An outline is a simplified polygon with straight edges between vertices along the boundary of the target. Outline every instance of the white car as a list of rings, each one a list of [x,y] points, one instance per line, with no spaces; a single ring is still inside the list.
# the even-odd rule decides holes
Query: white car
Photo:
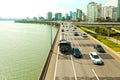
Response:
[[[89,55],[94,64],[103,64],[103,62],[100,56],[97,56],[99,55],[95,52],[90,52]]]

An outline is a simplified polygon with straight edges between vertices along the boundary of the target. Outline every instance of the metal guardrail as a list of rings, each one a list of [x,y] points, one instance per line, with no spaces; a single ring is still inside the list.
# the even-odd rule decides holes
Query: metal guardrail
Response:
[[[48,56],[47,60],[46,61],[43,69],[41,74],[39,78],[39,80],[45,80],[45,79],[49,65],[53,52],[53,48],[54,49],[57,38],[60,28],[59,28],[56,35],[53,43],[49,53]]]

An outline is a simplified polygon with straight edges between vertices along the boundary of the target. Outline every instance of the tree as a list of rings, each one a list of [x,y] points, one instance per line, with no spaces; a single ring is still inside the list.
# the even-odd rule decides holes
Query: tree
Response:
[[[37,17],[33,17],[34,20],[37,20]]]

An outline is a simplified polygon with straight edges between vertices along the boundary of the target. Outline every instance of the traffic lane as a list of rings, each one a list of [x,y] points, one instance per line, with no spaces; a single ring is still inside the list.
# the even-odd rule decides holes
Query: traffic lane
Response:
[[[91,65],[94,65],[89,63],[91,62],[89,56],[87,55],[89,51],[92,51],[89,49],[87,49],[87,47],[82,48],[79,44],[78,46],[79,42],[79,41],[74,38],[78,38],[78,36],[73,36],[73,39],[71,39],[74,44],[75,47],[78,47],[81,52],[83,56],[82,58],[76,58],[73,56],[74,65],[75,67],[76,75],[78,80],[81,79],[88,80],[93,79],[97,79],[95,75],[93,74],[92,70]],[[87,40],[87,42],[88,42],[88,41]],[[85,42],[85,44],[86,44],[86,43]]]
[[[101,80],[102,79],[110,80],[108,79],[112,80],[117,79],[115,80],[120,80],[120,63],[117,61],[110,55],[106,53],[102,53],[98,52],[95,50],[95,53],[96,51],[103,60],[104,64],[105,65],[100,66],[96,65],[93,65],[93,69],[96,74],[97,76],[98,74],[98,78]],[[91,50],[95,48],[92,47],[88,47],[92,49]],[[92,43],[94,43],[93,41]]]
[[[57,66],[56,73],[55,80],[75,80],[75,75],[73,69],[73,68],[72,65],[73,67],[71,60],[71,56],[73,55],[67,55],[63,53],[59,52],[58,57]]]
[[[103,66],[95,65],[91,65],[94,67],[92,67],[94,71],[95,72],[97,72],[95,73],[99,75],[97,76],[103,76],[99,78],[103,79],[103,78],[108,80],[109,79],[111,78],[111,80],[118,79],[116,80],[120,80],[119,76],[120,78],[120,63],[115,60],[111,55],[107,54],[109,52],[106,50],[105,49],[106,53],[101,53],[96,51],[96,49],[94,49],[92,45],[97,43],[90,39],[88,40],[83,40],[80,38],[76,38],[76,40],[80,40],[80,44],[78,44],[82,47],[80,48],[84,47],[82,50],[84,53],[83,49],[84,51],[85,46],[87,46],[88,44],[89,48],[87,49],[91,49],[89,50],[94,51],[98,53],[103,60],[104,61],[104,65]],[[91,64],[94,64],[92,62],[91,60]]]
[[[86,40],[83,40],[83,41],[87,41],[82,43],[82,44],[80,44],[83,47],[84,46],[84,47],[89,45],[90,46],[90,43],[87,43],[87,42],[90,42]],[[95,66],[95,68],[94,67],[91,69],[95,75],[97,75],[97,73],[95,73],[100,71],[96,71],[97,69],[96,65],[92,65]],[[101,72],[104,72],[104,71],[106,72],[105,69],[103,68],[103,71],[102,70],[100,70]],[[71,39],[75,40],[71,37]],[[92,46],[92,50],[94,50]],[[73,34],[69,35],[72,36]],[[84,50],[86,51],[87,49]],[[80,40],[82,40],[81,38]],[[87,55],[88,53],[86,53]],[[91,62],[93,64],[93,63]],[[104,76],[102,78],[104,77]],[[77,38],[76,38],[77,39]],[[81,41],[82,42],[82,41]],[[94,42],[93,43],[94,43]],[[85,44],[84,44],[85,43]],[[87,44],[86,43],[87,43]],[[75,44],[74,45],[75,45]],[[78,46],[79,46],[79,45]],[[89,48],[88,48],[89,49]],[[85,62],[84,62],[85,63]],[[75,66],[76,67],[76,66]],[[99,69],[99,68],[98,68]],[[77,72],[76,72],[77,73]],[[103,74],[104,75],[104,74]]]
[[[120,73],[120,63],[115,60],[114,59],[113,57],[108,54],[104,53],[99,53],[99,54],[103,60],[105,65],[103,66],[101,66],[95,65],[91,62],[89,63],[94,65],[92,65],[94,67],[91,67],[91,70],[89,68],[90,72],[92,70],[92,72],[95,72],[93,73],[99,77],[97,78],[104,79],[108,79],[106,80],[110,79],[111,77],[111,79],[112,80],[116,79],[119,80],[120,78],[119,79],[120,75],[119,77]],[[83,51],[89,51],[87,52],[86,53],[87,55],[89,52],[90,51],[95,51],[96,53],[96,50],[91,46],[90,46],[87,48],[86,49],[84,44],[84,48],[82,45],[81,47],[84,55],[82,56],[85,56],[84,52],[85,54],[85,52]],[[83,42],[87,44],[91,43],[95,43],[94,42],[83,40],[85,41],[79,41],[82,43]],[[81,58],[79,62],[78,60],[77,63],[81,63],[82,66],[83,64],[84,63],[80,62],[81,60]],[[117,69],[116,67],[117,65],[116,66],[112,64],[117,64],[119,65],[119,66]],[[89,69],[85,66],[83,67],[86,67],[87,71]],[[111,76],[112,74],[113,74],[112,79]],[[115,74],[112,73],[113,71]],[[85,58],[88,59],[90,58]],[[84,60],[84,57],[83,58]]]
[[[117,64],[119,63],[114,60],[115,59],[111,59],[107,60],[109,59],[104,59],[104,66],[92,65],[94,66],[92,66],[95,72],[98,76],[100,80],[104,80],[102,79],[109,80],[120,80],[120,64]]]
[[[76,74],[78,80],[81,79],[89,80],[92,79],[96,79],[95,75],[93,73],[92,75],[92,70],[91,70],[89,62],[90,62],[90,59],[88,62],[88,59],[87,60],[83,59],[80,60],[72,56],[73,58],[74,65]],[[78,42],[75,38],[79,36],[74,36],[73,33],[69,33],[68,35],[69,37],[68,38],[71,43],[72,41],[72,46],[74,47],[78,47],[81,51],[81,48],[78,44]],[[88,50],[86,54],[89,52]],[[87,58],[88,58],[88,56],[86,56]],[[85,51],[86,53],[86,48]],[[85,57],[84,55],[83,57]]]
[[[70,54],[68,55],[65,54],[60,52],[59,50],[58,54],[57,63],[56,61],[57,64],[56,69],[55,80],[75,80],[76,78],[75,77],[75,73],[73,68],[72,59]],[[68,31],[63,32],[67,35],[68,32],[69,33],[69,31]],[[65,38],[71,37],[68,35],[69,36]]]
[[[84,63],[79,67],[82,67],[82,69],[84,72],[84,76],[79,77],[80,79],[84,78],[82,79],[89,80],[93,79],[97,80],[97,78],[93,72],[92,69],[92,65],[94,64],[91,64],[91,61],[88,55],[89,52],[93,50],[91,49],[90,48],[91,44],[89,39],[84,39],[81,37],[82,38],[80,42],[79,40],[78,43],[80,46],[81,51],[83,55],[82,61],[80,58],[80,60]],[[76,63],[76,68],[78,66]],[[80,75],[79,73],[78,75]]]

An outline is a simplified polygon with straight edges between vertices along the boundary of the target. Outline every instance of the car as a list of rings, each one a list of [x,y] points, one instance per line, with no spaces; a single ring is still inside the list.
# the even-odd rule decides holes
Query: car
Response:
[[[78,29],[75,27],[73,27],[73,29]]]
[[[87,34],[88,33],[82,32],[81,35],[83,38],[87,38],[88,37]]]
[[[73,32],[74,36],[79,36],[78,32]]]
[[[75,31],[74,27],[73,29],[72,27],[72,31]]]
[[[105,53],[104,49],[103,48],[100,44],[94,44],[94,48],[99,52]]]
[[[89,56],[91,60],[92,60],[94,64],[97,64],[102,65],[103,63],[103,62],[100,56],[95,52],[89,52]]]
[[[61,29],[61,32],[64,32],[64,29]]]
[[[67,28],[66,31],[69,31]]]
[[[78,48],[73,48],[73,53],[74,57],[79,58],[83,57],[82,56],[82,53],[80,52]]]

